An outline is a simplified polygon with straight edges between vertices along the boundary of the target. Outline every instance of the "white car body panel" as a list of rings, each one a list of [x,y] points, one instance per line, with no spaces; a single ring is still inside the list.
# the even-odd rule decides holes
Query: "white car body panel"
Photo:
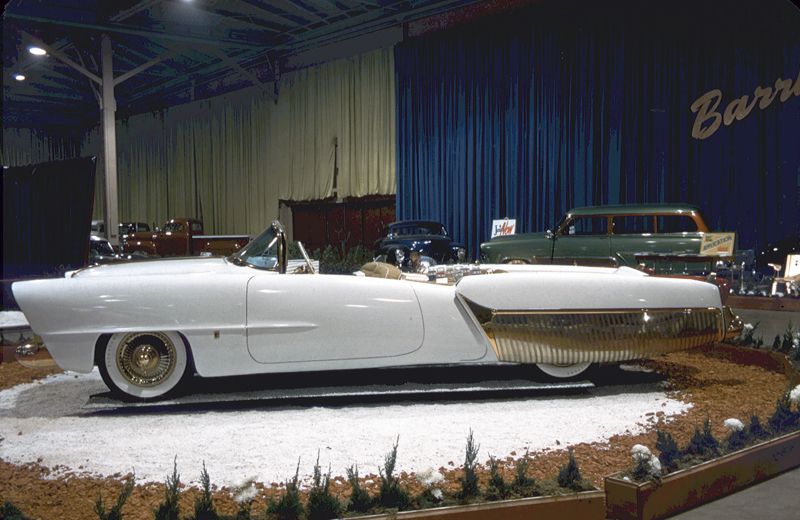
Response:
[[[705,282],[681,279],[631,275],[635,270],[627,268],[578,268],[572,271],[564,271],[563,267],[557,270],[547,269],[526,272],[521,270],[491,277],[491,289],[487,289],[487,280],[481,276],[464,277],[458,284],[458,292],[467,299],[491,309],[538,310],[552,310],[575,309],[585,310],[638,308],[642,309],[720,307],[720,297],[717,287]],[[569,281],[565,284],[565,275]]]
[[[569,310],[721,307],[719,294],[715,286],[695,281],[653,278],[632,269],[511,265],[481,266],[484,270],[504,273],[467,276],[454,285],[339,275],[285,274],[232,264],[221,258],[193,258],[106,265],[78,271],[65,278],[14,283],[13,293],[35,332],[41,336],[56,362],[65,369],[88,373],[95,363],[95,348],[101,336],[119,332],[176,331],[187,340],[197,374],[207,376],[398,366],[497,362],[496,352],[462,298],[492,310]]]
[[[424,337],[422,313],[411,283],[372,278],[328,275],[312,276],[278,274],[271,276],[257,276],[250,280],[247,297],[248,312],[247,317],[248,349],[258,363],[275,364],[304,362],[317,363],[348,359],[397,357],[409,354],[420,348]]]

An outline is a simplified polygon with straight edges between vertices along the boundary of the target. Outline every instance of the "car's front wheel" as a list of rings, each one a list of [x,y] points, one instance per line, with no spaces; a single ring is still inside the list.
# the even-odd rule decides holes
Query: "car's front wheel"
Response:
[[[550,376],[555,378],[562,379],[573,378],[585,372],[592,364],[588,362],[583,363],[567,364],[560,364],[538,363],[537,366],[541,371]]]
[[[178,387],[189,371],[188,350],[181,336],[176,332],[132,332],[112,334],[98,361],[101,376],[108,387],[116,394],[123,396],[146,400],[161,397]]]

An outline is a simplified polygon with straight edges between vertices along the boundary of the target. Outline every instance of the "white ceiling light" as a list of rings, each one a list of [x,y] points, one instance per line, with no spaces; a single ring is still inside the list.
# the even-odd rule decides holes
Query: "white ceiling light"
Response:
[[[38,56],[43,56],[47,54],[47,52],[43,49],[39,47],[35,46],[32,46],[28,48],[28,49],[31,54]]]
[[[17,73],[13,76],[15,80],[19,81],[23,81],[27,78],[24,75],[20,73]]]

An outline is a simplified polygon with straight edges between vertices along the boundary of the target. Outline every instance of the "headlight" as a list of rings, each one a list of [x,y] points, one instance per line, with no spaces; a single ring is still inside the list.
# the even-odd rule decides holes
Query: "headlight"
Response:
[[[405,251],[401,248],[399,248],[394,250],[396,263],[398,266],[402,266],[404,262],[405,258]]]

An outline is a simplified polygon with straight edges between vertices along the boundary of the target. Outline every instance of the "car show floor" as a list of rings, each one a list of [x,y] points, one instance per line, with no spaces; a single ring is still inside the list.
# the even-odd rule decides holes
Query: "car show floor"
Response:
[[[424,391],[425,384],[345,386],[288,390],[280,389],[226,393],[223,401],[213,401],[214,395],[204,394],[134,408],[113,400],[113,413],[93,413],[104,399],[89,397],[105,389],[98,372],[87,374],[63,373],[0,392],[0,438],[0,458],[18,464],[37,462],[51,469],[53,475],[79,472],[109,477],[123,469],[133,471],[141,482],[160,482],[171,469],[175,456],[188,481],[196,481],[204,460],[217,485],[233,486],[249,475],[263,482],[279,482],[292,477],[300,457],[302,473],[309,473],[319,450],[321,464],[341,476],[351,464],[375,470],[399,436],[398,470],[410,472],[459,464],[467,435],[473,430],[485,453],[503,457],[512,452],[538,451],[585,442],[603,442],[613,435],[642,432],[658,415],[666,420],[689,409],[692,405],[666,396],[660,381],[640,382],[645,373],[631,372],[628,385],[592,388],[590,382],[575,385],[584,392],[552,393],[556,389],[544,383],[521,385],[521,395],[475,399],[472,391],[485,393],[493,388],[508,393],[519,380],[434,385],[433,390],[442,398],[417,400],[415,394]],[[549,393],[542,397],[528,395],[539,385]],[[400,392],[387,402],[375,403],[377,395],[384,400],[393,392]]]
[[[307,485],[318,452],[321,467],[331,466],[333,492],[345,496],[348,484],[341,476],[348,465],[357,464],[366,486],[376,493],[377,469],[399,435],[398,464],[403,482],[413,491],[418,486],[413,472],[431,468],[445,475],[444,490],[457,490],[466,437],[471,429],[480,445],[479,460],[485,463],[490,454],[503,461],[507,478],[513,474],[513,461],[530,453],[532,477],[552,479],[566,460],[566,447],[573,447],[583,475],[600,486],[603,476],[628,467],[632,444],[654,445],[656,426],[671,432],[682,445],[707,417],[718,439],[727,435],[722,423],[729,416],[746,420],[752,412],[766,419],[788,383],[782,368],[767,356],[738,355],[731,347],[713,347],[672,354],[623,369],[609,364],[587,376],[596,388],[502,396],[466,394],[371,399],[359,395],[282,404],[274,402],[208,403],[186,408],[171,406],[99,411],[86,407],[91,395],[106,392],[98,374],[61,373],[25,383],[12,363],[0,363],[0,493],[32,517],[48,518],[53,510],[66,520],[93,519],[92,505],[100,492],[107,498],[117,496],[124,475],[134,473],[138,484],[125,511],[130,520],[146,519],[163,496],[163,483],[175,460],[183,483],[187,484],[182,510],[190,510],[202,464],[208,468],[220,512],[235,512],[231,489],[252,476],[259,490],[253,510],[262,510],[281,482],[292,477],[299,461],[300,478]],[[295,384],[296,389],[309,389],[321,383],[340,388],[351,385],[353,374],[344,374],[340,380],[325,378]],[[384,378],[396,385],[401,376],[372,371],[362,375],[367,385]],[[448,385],[474,384],[475,374],[468,372],[449,378]],[[288,386],[279,378],[256,389],[272,391]],[[427,382],[435,373],[416,374],[416,382]],[[494,380],[514,381],[519,375],[511,372]],[[252,382],[244,383],[234,391],[246,391]],[[207,380],[194,381],[208,390]]]

